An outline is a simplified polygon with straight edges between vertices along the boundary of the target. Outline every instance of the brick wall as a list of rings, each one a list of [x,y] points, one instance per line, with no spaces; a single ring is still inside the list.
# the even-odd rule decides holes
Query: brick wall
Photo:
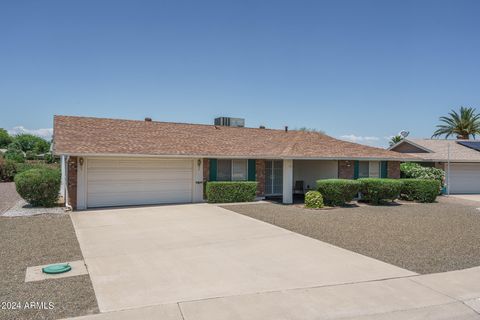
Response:
[[[203,180],[204,182],[208,181],[210,172],[210,164],[209,159],[205,158],[203,160]]]
[[[338,163],[338,178],[343,179],[353,179],[354,177],[354,161],[352,160],[339,160]]]
[[[206,192],[206,182],[209,181],[210,173],[210,162],[208,158],[204,158],[203,161],[203,198],[206,199],[207,199]]]
[[[265,160],[261,160],[257,159],[255,162],[256,166],[256,171],[257,191],[257,196],[264,196],[265,192]]]
[[[388,161],[388,165],[387,176],[389,178],[400,178],[400,162],[398,161]]]
[[[67,179],[68,179],[67,185],[68,195],[68,202],[71,207],[72,205],[72,209],[74,210],[76,209],[77,201],[77,157],[70,157],[68,160],[68,175]]]
[[[435,162],[434,167],[438,169],[441,169],[445,171],[446,170],[446,166],[445,163],[441,162]]]

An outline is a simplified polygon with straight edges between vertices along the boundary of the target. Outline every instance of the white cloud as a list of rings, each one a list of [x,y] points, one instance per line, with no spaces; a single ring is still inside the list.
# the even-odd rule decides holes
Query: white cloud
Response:
[[[53,134],[53,128],[48,128],[32,129],[28,129],[23,126],[17,126],[12,129],[8,131],[10,135],[23,134],[25,133],[34,135],[47,139],[51,139]]]
[[[380,139],[379,137],[371,136],[359,136],[352,134],[348,134],[350,135],[344,135],[340,136],[341,139],[353,142],[362,143],[362,142],[367,143],[371,143],[377,141],[381,140]]]

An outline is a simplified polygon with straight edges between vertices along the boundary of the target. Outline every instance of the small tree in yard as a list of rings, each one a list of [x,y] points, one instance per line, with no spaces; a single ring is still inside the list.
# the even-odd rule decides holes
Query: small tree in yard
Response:
[[[24,152],[32,151],[36,154],[48,152],[50,147],[50,143],[44,139],[40,137],[30,134],[21,134],[14,136],[14,143],[18,144],[20,149]]]
[[[2,128],[0,128],[0,148],[4,148],[6,147],[12,142],[12,138],[6,130]]]

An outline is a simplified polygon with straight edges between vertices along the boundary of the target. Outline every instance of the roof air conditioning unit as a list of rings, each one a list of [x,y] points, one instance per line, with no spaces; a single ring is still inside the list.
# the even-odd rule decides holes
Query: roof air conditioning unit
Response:
[[[245,119],[241,118],[222,117],[218,117],[214,119],[214,124],[218,126],[222,126],[239,127],[244,127],[245,125]]]

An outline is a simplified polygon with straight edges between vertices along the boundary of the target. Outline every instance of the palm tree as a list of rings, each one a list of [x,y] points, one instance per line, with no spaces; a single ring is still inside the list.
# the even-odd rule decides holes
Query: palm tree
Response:
[[[403,137],[399,135],[396,135],[392,137],[391,138],[389,142],[389,145],[392,146],[403,140]]]
[[[455,134],[457,139],[464,139],[468,140],[472,135],[474,139],[476,135],[480,133],[480,114],[476,113],[476,109],[474,108],[460,107],[460,114],[453,110],[452,109],[448,116],[444,116],[440,117],[440,121],[444,124],[437,125],[437,129],[431,137],[439,137],[443,135],[447,138]]]

